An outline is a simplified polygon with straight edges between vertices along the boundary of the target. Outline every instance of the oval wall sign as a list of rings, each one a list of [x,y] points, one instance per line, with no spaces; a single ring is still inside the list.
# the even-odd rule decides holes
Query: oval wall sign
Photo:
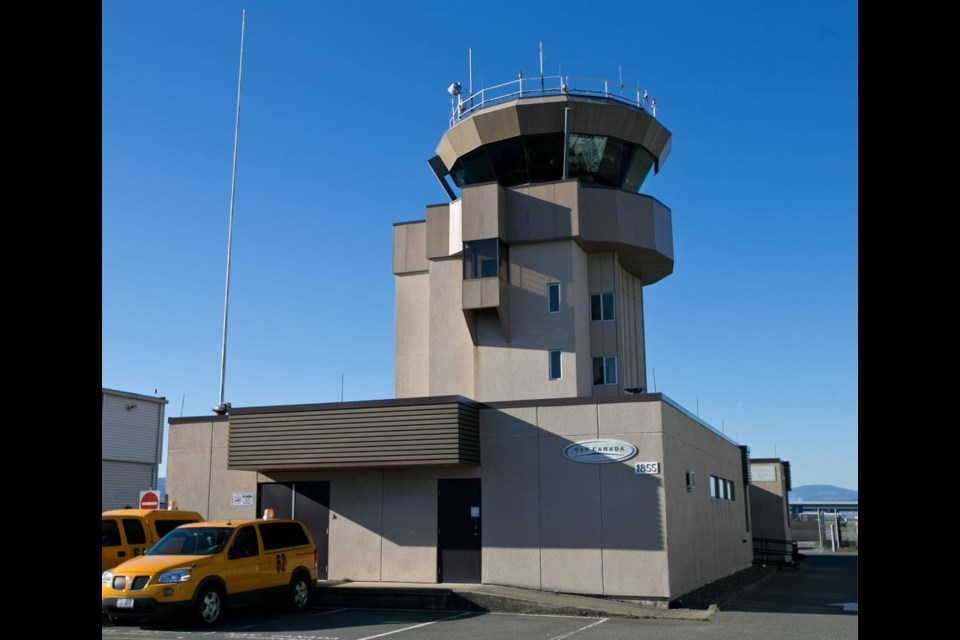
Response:
[[[567,446],[563,450],[563,456],[575,462],[591,464],[601,464],[612,463],[627,460],[637,455],[637,448],[633,445],[624,441],[609,439],[596,439],[576,442]]]

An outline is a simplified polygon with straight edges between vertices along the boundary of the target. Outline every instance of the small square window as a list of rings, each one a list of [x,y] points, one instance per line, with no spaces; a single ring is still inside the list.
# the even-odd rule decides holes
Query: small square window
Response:
[[[561,350],[551,350],[549,353],[549,380],[558,380],[562,378],[561,359]]]
[[[560,283],[550,283],[547,285],[548,293],[548,309],[549,313],[560,313],[561,298]]]
[[[614,295],[611,291],[607,293],[595,294],[591,295],[591,319],[595,321],[610,321],[615,319],[615,310]]]
[[[613,385],[617,384],[617,356],[606,356],[593,358],[593,373],[594,385]]]

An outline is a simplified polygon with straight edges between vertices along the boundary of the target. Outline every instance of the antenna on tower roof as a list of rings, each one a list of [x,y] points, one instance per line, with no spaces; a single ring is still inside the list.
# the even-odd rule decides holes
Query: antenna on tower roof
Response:
[[[539,67],[540,75],[541,93],[544,89],[544,82],[543,59],[543,46],[542,41],[539,44]]]

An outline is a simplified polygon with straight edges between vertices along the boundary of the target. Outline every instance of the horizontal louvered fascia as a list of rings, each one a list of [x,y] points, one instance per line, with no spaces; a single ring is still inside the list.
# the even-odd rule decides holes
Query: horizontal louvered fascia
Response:
[[[477,407],[458,403],[441,404],[357,407],[282,411],[282,407],[265,412],[245,412],[230,416],[229,467],[239,469],[262,469],[335,467],[479,464],[479,416]]]

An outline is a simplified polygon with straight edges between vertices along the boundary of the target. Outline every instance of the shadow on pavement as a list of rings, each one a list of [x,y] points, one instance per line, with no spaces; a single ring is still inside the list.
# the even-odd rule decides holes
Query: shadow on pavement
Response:
[[[810,555],[797,569],[783,568],[771,577],[735,596],[720,608],[724,611],[744,611],[755,612],[857,615],[858,589],[858,556],[840,555]]]

